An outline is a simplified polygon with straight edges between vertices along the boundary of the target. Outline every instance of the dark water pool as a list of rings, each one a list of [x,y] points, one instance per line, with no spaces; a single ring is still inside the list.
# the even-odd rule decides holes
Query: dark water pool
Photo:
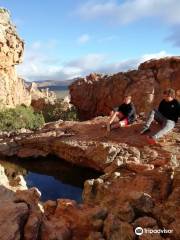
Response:
[[[7,176],[10,178],[14,177],[19,174],[23,175],[27,184],[28,188],[32,187],[36,187],[40,190],[42,195],[41,198],[42,201],[51,200],[55,200],[58,198],[66,198],[75,200],[78,202],[82,202],[82,193],[85,180],[98,177],[100,174],[90,169],[79,167],[65,162],[52,156],[45,158],[38,158],[34,159],[30,158],[24,159],[12,159],[0,160],[0,164],[4,166]]]

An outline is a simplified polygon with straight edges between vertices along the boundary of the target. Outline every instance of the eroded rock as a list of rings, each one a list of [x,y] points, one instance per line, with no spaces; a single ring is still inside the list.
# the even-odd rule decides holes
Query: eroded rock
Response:
[[[164,148],[164,143],[160,143],[155,146],[150,147],[145,141],[145,137],[137,135],[137,133],[142,124],[138,123],[128,128],[114,130],[108,135],[102,125],[106,123],[107,118],[98,118],[91,121],[81,122],[64,122],[60,121],[48,124],[43,128],[35,132],[20,133],[17,135],[6,137],[0,142],[0,150],[1,154],[6,155],[10,154],[23,157],[28,156],[45,156],[49,154],[54,154],[66,160],[78,165],[87,166],[101,171],[97,179],[90,179],[85,182],[83,194],[83,203],[79,204],[71,200],[65,200],[49,201],[43,204],[43,208],[39,203],[40,195],[36,189],[32,189],[24,191],[19,191],[15,194],[0,186],[0,199],[8,200],[11,197],[11,203],[16,204],[24,203],[28,208],[28,215],[25,222],[23,222],[23,234],[24,239],[46,239],[86,240],[96,239],[101,240],[120,239],[135,239],[135,235],[134,231],[136,226],[140,226],[151,230],[155,230],[163,228],[172,229],[173,233],[166,236],[158,234],[145,234],[138,239],[159,239],[179,240],[179,191],[180,185],[179,168],[171,164],[172,160],[172,153],[177,144],[174,140],[175,137],[174,132],[169,136]],[[176,151],[176,160],[179,160],[180,155]],[[18,234],[21,234],[21,227],[18,225]],[[9,171],[9,176],[13,175],[13,171]],[[135,144],[133,139],[136,139]]]
[[[16,31],[15,26],[11,23],[10,18],[10,13],[5,9],[0,8],[1,9],[0,14],[0,71],[0,107],[13,107],[21,104],[30,105],[31,101],[31,96],[26,88],[23,80],[19,78],[16,73],[15,66],[16,65],[22,62],[22,58],[24,49],[24,43],[19,37]]]
[[[71,101],[77,108],[82,119],[90,119],[97,116],[100,116],[109,114],[113,107],[119,106],[122,102],[123,96],[127,94],[131,94],[136,107],[138,112],[148,112],[152,107],[157,105],[161,99],[163,90],[168,87],[174,88],[179,95],[180,85],[180,57],[168,57],[157,60],[151,60],[141,64],[138,69],[122,73],[122,72],[113,75],[107,76],[93,74],[84,78],[81,78],[71,84],[69,88],[70,89]],[[136,93],[138,88],[138,94]]]

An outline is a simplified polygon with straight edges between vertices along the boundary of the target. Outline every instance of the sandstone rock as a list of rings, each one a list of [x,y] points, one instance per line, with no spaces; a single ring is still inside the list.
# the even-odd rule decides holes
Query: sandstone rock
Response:
[[[52,222],[48,220],[44,221],[41,228],[41,239],[44,240],[52,240],[56,239],[65,240],[70,240],[72,239],[72,235],[69,224],[62,219],[63,220],[56,219],[56,221]]]
[[[5,172],[4,166],[0,165],[0,186],[4,186],[10,190],[14,191],[14,192],[18,190],[23,190],[27,189],[27,186],[25,181],[22,175],[18,175],[14,178],[13,179],[9,179]]]
[[[148,171],[149,169],[149,171],[154,169],[154,165],[150,164],[137,164],[133,162],[127,162],[125,166],[128,170],[138,173],[139,171],[139,173],[143,171]]]
[[[171,235],[170,233],[169,235],[170,239],[177,240],[180,238],[180,233],[179,229],[180,223],[180,185],[177,179],[178,179],[179,173],[176,172],[175,176],[174,174],[175,179],[174,180],[174,184],[172,192],[169,196],[167,200],[163,203],[156,206],[153,212],[153,213],[155,217],[165,229],[168,229],[172,231]]]
[[[164,88],[171,87],[175,89],[178,93],[180,89],[180,57],[169,57],[156,60],[147,61],[139,66],[138,70],[129,71],[124,73],[118,73],[111,76],[101,76],[91,75],[85,78],[81,78],[70,85],[71,103],[76,106],[82,119],[90,119],[96,116],[109,114],[113,107],[115,107],[121,104],[124,94],[131,94],[136,107],[138,112],[148,112],[150,109],[158,104],[162,96],[162,92]],[[136,93],[138,88],[138,94]]]
[[[38,239],[38,238],[40,227],[42,220],[42,208],[39,203],[41,194],[40,193],[36,188],[31,188],[31,189],[23,191],[17,191],[15,195],[15,202],[24,202],[28,205],[29,209],[29,215],[26,223],[24,226],[24,239],[26,240],[30,240],[34,239],[34,240]]]
[[[88,238],[91,232],[96,232],[102,229],[103,223],[102,219],[104,218],[104,209],[98,207],[94,207],[86,205],[77,205],[74,201],[68,200],[58,200],[56,208],[51,202],[46,203],[44,207],[45,211],[45,216],[46,216],[43,220],[43,224],[41,230],[41,235],[42,239],[54,239],[56,238],[65,240],[70,239],[79,240]]]
[[[157,222],[155,218],[154,220],[154,218],[145,216],[146,217],[141,217],[136,219],[133,223],[134,228],[138,227],[145,228],[151,228],[155,226],[157,226]]]
[[[132,226],[126,222],[121,221],[117,218],[115,218],[111,213],[106,220],[104,224],[104,227],[103,232],[107,240],[108,239],[119,240],[119,239],[123,240],[127,240],[127,239],[131,240],[135,239],[135,235]]]
[[[136,193],[136,196],[133,192],[131,203],[132,201],[132,205],[134,209],[137,213],[138,214],[145,214],[143,213],[147,214],[152,212],[154,206],[154,202],[150,195],[149,195],[145,193]]]
[[[48,88],[40,90],[39,88],[38,90],[38,85],[34,82],[32,82],[30,86],[28,87],[29,93],[30,91],[32,102],[31,100],[31,105],[35,110],[36,111],[41,111],[49,104],[54,105],[57,98],[55,92],[49,90]]]
[[[109,239],[135,239],[134,230],[135,226],[139,225],[150,229],[165,228],[173,228],[173,234],[166,236],[171,240],[175,240],[179,239],[179,192],[180,194],[179,168],[171,167],[171,157],[173,150],[177,147],[177,143],[171,137],[164,147],[163,143],[150,148],[145,141],[144,137],[137,137],[137,132],[140,127],[139,123],[128,128],[117,129],[107,136],[106,131],[102,126],[108,119],[103,117],[84,122],[64,122],[60,121],[48,124],[42,129],[35,132],[20,134],[17,136],[6,136],[0,142],[0,152],[5,155],[11,154],[21,156],[39,156],[51,154],[55,154],[59,157],[78,165],[87,166],[101,171],[98,178],[89,180],[85,182],[83,194],[83,203],[79,204],[71,200],[47,201],[42,208],[39,204],[40,193],[34,189],[23,191],[19,191],[15,194],[0,186],[0,200],[6,201],[11,199],[11,203],[16,204],[23,203],[28,206],[28,215],[22,227],[24,239],[60,239],[73,240],[96,239],[100,240]],[[148,234],[138,237],[142,239],[164,239],[158,234],[156,235]],[[154,165],[154,161],[161,161],[161,165]],[[8,177],[14,175],[12,171],[8,171]],[[177,150],[176,155],[177,162],[180,156]],[[147,168],[153,165],[154,169]],[[21,229],[20,225],[17,229]]]
[[[10,190],[6,187],[4,185],[0,185],[0,197],[1,201],[5,201],[10,199],[14,200],[14,192]]]
[[[3,137],[2,141],[0,141],[0,154],[9,156],[16,155],[20,157],[29,157],[46,156],[49,154],[54,154],[60,158],[64,159],[78,165],[84,166],[107,172],[113,172],[117,170],[122,166],[138,172],[153,169],[153,164],[157,167],[164,167],[164,163],[167,167],[172,168],[171,163],[170,165],[172,152],[177,146],[177,143],[169,141],[165,146],[162,144],[158,146],[154,146],[151,151],[152,155],[146,148],[148,144],[144,136],[140,136],[136,134],[142,126],[138,124],[128,128],[116,129],[118,130],[112,132],[108,137],[106,134],[106,130],[102,126],[107,120],[107,118],[98,118],[91,121],[81,122],[64,122],[58,121],[54,123],[46,124],[44,128],[35,132],[26,133],[15,136]],[[178,162],[180,158],[180,155],[177,151],[176,156]],[[135,144],[133,139],[137,139]]]
[[[1,185],[0,188],[0,212],[1,210],[0,219],[0,239],[5,240],[23,239],[28,240],[35,240],[39,239],[39,231],[42,220],[42,212],[39,206],[39,194],[36,189],[24,190],[17,190],[16,193]]]
[[[105,240],[103,237],[102,233],[100,232],[94,232],[90,233],[90,234],[86,240]]]
[[[10,21],[10,16],[9,12],[5,9],[1,8],[0,17],[0,74],[0,107],[13,107],[21,104],[30,105],[31,99],[30,94],[25,87],[24,81],[22,79],[18,78],[16,73],[15,66],[21,62],[24,49],[24,43],[19,37],[14,26]]]
[[[90,203],[94,202],[99,204],[108,208],[113,204],[113,209],[118,209],[122,207],[122,203],[127,202],[131,203],[134,208],[138,211],[142,211],[146,213],[151,212],[154,205],[154,201],[162,201],[166,199],[168,195],[170,185],[170,176],[166,173],[161,172],[157,170],[147,171],[140,173],[136,174],[132,174],[132,172],[122,172],[118,178],[114,178],[113,174],[107,178],[102,181],[93,180],[85,182],[83,194],[83,198],[85,202]]]
[[[23,203],[15,203],[9,200],[5,201],[1,201],[0,206],[0,213],[1,211],[0,218],[0,239],[5,240],[18,240],[22,238],[23,234],[23,229],[26,221],[28,217],[28,208],[27,204]]]

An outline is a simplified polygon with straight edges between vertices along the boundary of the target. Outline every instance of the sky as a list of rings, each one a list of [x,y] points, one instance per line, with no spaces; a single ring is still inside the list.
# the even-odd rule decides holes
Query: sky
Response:
[[[28,1],[20,0],[0,0],[0,6],[8,9],[11,13],[13,23],[17,26],[17,31],[19,35],[25,42],[24,61],[17,68],[18,74],[25,79],[30,81],[41,80],[66,80],[81,76],[85,76],[91,72],[108,73],[112,73],[134,69],[142,62],[154,58],[158,58],[175,55],[180,55],[180,0],[37,0],[32,0]]]

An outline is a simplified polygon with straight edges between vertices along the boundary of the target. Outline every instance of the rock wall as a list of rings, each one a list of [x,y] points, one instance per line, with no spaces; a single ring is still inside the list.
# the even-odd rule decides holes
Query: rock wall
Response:
[[[122,72],[115,74],[111,76],[104,76],[95,74],[91,74],[85,78],[79,79],[70,85],[71,103],[75,105],[79,112],[81,119],[90,119],[96,116],[109,114],[112,108],[117,106],[122,103],[123,96],[127,94],[131,94],[132,96],[138,112],[147,111],[158,104],[162,97],[162,93],[165,88],[169,87],[174,88],[177,92],[179,98],[180,96],[180,57],[169,57],[156,60],[151,60],[141,64],[137,70],[130,71],[126,72]]]
[[[0,8],[0,107],[13,107],[17,105],[22,104],[30,105],[31,99],[30,93],[26,89],[23,80],[18,78],[16,72],[15,65],[21,63],[24,49],[24,44],[17,34],[15,26],[11,23],[10,18],[10,13],[6,9]]]

